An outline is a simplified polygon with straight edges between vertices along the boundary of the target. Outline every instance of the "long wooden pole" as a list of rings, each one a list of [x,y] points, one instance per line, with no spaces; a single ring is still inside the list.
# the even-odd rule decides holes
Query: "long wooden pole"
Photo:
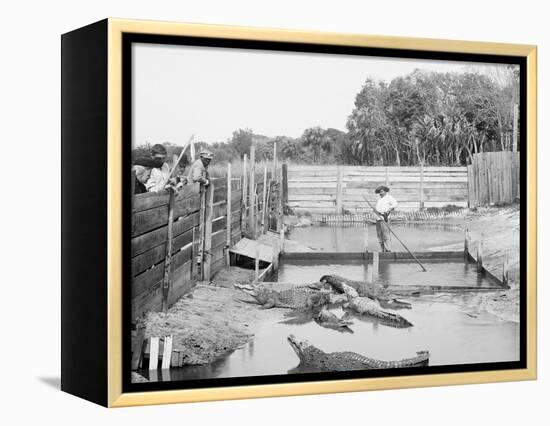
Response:
[[[256,191],[255,184],[255,144],[253,143],[250,148],[250,166],[249,189],[249,210],[248,214],[249,224],[249,232],[253,233],[255,229],[255,211],[256,213],[255,202]],[[256,237],[254,232],[254,240]]]
[[[415,261],[417,262],[424,272],[428,270],[424,267],[424,266],[417,258],[408,248],[401,240],[393,230],[387,222],[383,221],[383,223],[387,226],[389,230],[395,237],[403,246]],[[372,205],[366,196],[363,195],[363,197],[367,203],[376,214],[376,209]],[[379,213],[378,215],[382,217]]]
[[[265,232],[265,221],[266,207],[267,185],[267,166],[264,167],[263,186],[262,202],[261,223],[261,234],[263,235]]]
[[[194,138],[194,135],[191,135],[191,136],[187,143],[183,146],[182,150],[179,155],[179,156],[173,166],[169,173],[169,174],[164,184],[165,188],[169,181],[173,176],[180,162],[183,157],[184,153],[187,148],[192,142]]]
[[[241,223],[243,228],[246,228],[247,220],[247,208],[248,186],[247,163],[247,154],[244,154],[243,159],[243,164],[242,185],[242,189],[241,212]]]
[[[230,266],[230,255],[229,251],[231,244],[231,233],[232,211],[232,190],[231,186],[232,182],[231,171],[231,163],[228,163],[227,168],[227,213],[226,232],[227,230],[226,239],[226,251],[225,255],[226,259],[226,266]]]

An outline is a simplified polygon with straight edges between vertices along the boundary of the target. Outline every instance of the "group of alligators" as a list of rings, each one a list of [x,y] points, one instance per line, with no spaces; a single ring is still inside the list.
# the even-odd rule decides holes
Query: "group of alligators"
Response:
[[[285,290],[277,291],[262,284],[244,285],[234,284],[236,288],[251,296],[250,300],[244,302],[260,304],[267,309],[275,307],[311,312],[316,323],[323,327],[343,332],[353,332],[350,326],[354,323],[347,318],[355,316],[374,318],[391,327],[404,328],[414,326],[408,320],[399,314],[387,311],[386,309],[411,309],[410,303],[398,299],[396,295],[390,293],[380,286],[346,279],[335,275],[325,275],[316,283],[291,288]],[[419,351],[414,357],[393,361],[383,361],[374,359],[352,352],[342,352],[326,353],[305,340],[301,341],[291,334],[287,340],[300,359],[300,365],[310,371],[345,371],[363,369],[379,369],[412,367],[428,365],[430,355],[428,351]],[[346,310],[344,317],[340,318],[326,308],[326,306],[341,303]]]

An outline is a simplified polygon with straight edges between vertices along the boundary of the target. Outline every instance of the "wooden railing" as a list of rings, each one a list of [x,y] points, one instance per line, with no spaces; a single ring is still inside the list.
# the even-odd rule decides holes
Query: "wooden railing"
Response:
[[[288,165],[286,184],[288,188],[287,205],[291,210],[298,212],[352,214],[371,211],[363,196],[367,197],[371,203],[376,201],[378,197],[374,192],[375,188],[380,185],[388,186],[392,195],[399,203],[399,209],[405,211],[417,210],[426,207],[441,207],[447,205],[454,205],[465,208],[468,204],[468,180],[466,167],[374,167],[352,166],[304,166]]]
[[[227,263],[225,254],[228,240],[228,223],[229,227],[230,245],[241,239],[241,178],[231,179],[230,219],[227,208],[228,182],[226,178],[212,179],[212,184],[206,191],[200,189],[199,184],[188,185],[176,194],[168,192],[139,194],[134,197],[132,216],[132,237],[131,246],[132,268],[132,320],[136,319],[147,311],[157,311],[167,308],[192,288],[197,280],[208,280]]]

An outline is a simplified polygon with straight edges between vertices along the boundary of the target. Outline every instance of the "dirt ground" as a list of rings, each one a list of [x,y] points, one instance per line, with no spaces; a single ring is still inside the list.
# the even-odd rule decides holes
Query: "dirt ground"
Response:
[[[502,320],[519,322],[519,245],[520,241],[519,228],[519,206],[501,207],[479,208],[464,217],[448,219],[441,223],[458,224],[467,229],[471,237],[470,253],[476,256],[478,244],[483,235],[483,265],[498,278],[502,277],[504,258],[508,256],[509,272],[509,283],[510,289],[496,292],[467,294],[457,300],[455,295],[454,300],[463,304],[468,314],[472,316],[479,316],[486,313],[491,314]],[[460,250],[464,245],[460,244],[455,246],[448,246],[444,249],[453,250]]]
[[[205,283],[199,283],[190,294],[182,298],[165,313],[149,313],[145,321],[145,337],[173,335],[173,348],[183,351],[186,364],[191,365],[207,364],[235,350],[243,345],[253,337],[257,325],[262,322],[280,320],[288,310],[275,308],[267,310],[257,305],[243,302],[239,300],[250,300],[248,296],[238,290],[220,287]]]

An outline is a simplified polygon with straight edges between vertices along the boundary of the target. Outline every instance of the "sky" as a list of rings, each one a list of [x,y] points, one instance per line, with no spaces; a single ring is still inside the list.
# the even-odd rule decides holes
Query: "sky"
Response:
[[[132,89],[133,93],[132,118],[133,146],[169,142],[180,145],[184,143],[194,134],[195,141],[216,142],[227,141],[235,130],[248,128],[259,134],[271,137],[280,135],[299,137],[308,127],[336,128],[344,131],[347,118],[353,110],[355,97],[368,77],[389,82],[395,77],[408,74],[416,69],[449,72],[471,69],[481,72],[488,65],[460,62],[302,53],[202,47],[147,44],[134,43],[132,47],[133,69]]]

